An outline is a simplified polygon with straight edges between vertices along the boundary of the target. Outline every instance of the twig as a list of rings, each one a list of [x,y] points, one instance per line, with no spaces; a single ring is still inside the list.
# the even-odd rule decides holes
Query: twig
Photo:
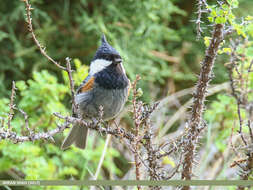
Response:
[[[94,119],[91,120],[93,121],[86,121],[82,119],[74,117],[68,116],[64,116],[58,113],[54,113],[55,116],[59,118],[64,120],[69,123],[82,126],[87,127],[91,129],[95,130],[103,134],[110,134],[118,138],[124,138],[130,141],[131,142],[133,142],[135,138],[134,134],[127,132],[122,128],[113,128],[109,126],[104,127],[100,125],[100,122]]]
[[[197,36],[197,40],[199,40],[201,37],[201,35],[203,31],[201,27],[201,22],[202,24],[201,18],[203,13],[206,13],[211,11],[208,9],[208,5],[206,1],[207,0],[198,0],[197,7],[198,5],[197,10],[197,20],[195,21],[196,25]]]
[[[5,118],[1,118],[1,128],[4,128],[5,120]]]
[[[248,68],[248,73],[253,72],[253,70],[251,70],[253,66],[253,60],[252,60],[249,67]]]
[[[12,88],[10,100],[9,107],[10,110],[9,111],[7,124],[8,126],[8,130],[11,131],[12,129],[11,122],[13,118],[14,114],[13,108],[14,110],[15,106],[14,102],[15,94],[16,86],[15,88],[15,83],[13,80],[12,84]]]
[[[241,136],[241,138],[244,144],[247,146],[247,143],[244,137],[242,130],[242,125],[243,121],[242,120],[240,106],[240,104],[237,100],[237,114],[239,118],[239,124],[240,126],[239,131],[238,131]]]
[[[172,153],[177,150],[177,147],[175,146],[170,150],[157,156],[157,159],[161,159],[160,158],[168,156]]]
[[[66,122],[65,123],[59,126],[55,129],[45,132],[33,133],[27,136],[20,136],[15,132],[9,132],[3,129],[0,129],[0,140],[5,139],[7,139],[13,142],[14,143],[18,143],[28,141],[33,141],[42,139],[47,140],[52,140],[52,137],[56,134],[63,132],[70,124],[71,123]]]
[[[29,122],[27,113],[21,109],[20,108],[16,108],[24,117],[25,123],[25,127],[27,131],[28,131],[31,136],[33,132],[32,131],[29,126]]]
[[[178,160],[180,160],[176,167],[174,171],[171,175],[166,178],[166,180],[168,180],[172,178],[178,171],[180,167],[182,164],[182,159],[183,155],[182,152],[180,155],[180,159]]]
[[[17,180],[24,180],[25,176],[24,173],[18,171],[12,168],[11,168],[5,172],[14,179]]]
[[[235,85],[233,77],[233,69],[235,68],[237,56],[236,55],[236,51],[238,44],[236,44],[232,41],[230,41],[231,43],[231,47],[232,51],[230,55],[230,63],[227,67],[229,76],[230,84],[232,91],[232,96],[236,99],[237,105],[237,113],[239,120],[239,125],[240,127],[238,133],[239,133],[244,144],[247,146],[247,143],[244,137],[242,130],[242,122],[241,111],[240,107],[242,103],[241,97],[237,94]],[[240,77],[241,73],[237,70],[237,71]]]
[[[201,22],[202,10],[203,2],[202,0],[198,0],[198,8],[197,15],[196,26],[197,36],[197,40],[199,40],[201,36],[202,31],[203,33],[201,26],[202,20]]]
[[[66,59],[66,71],[68,74],[69,82],[71,91],[72,103],[72,113],[75,115],[77,113],[77,109],[78,109],[77,105],[75,101],[75,94],[74,85],[74,81],[72,75],[71,65],[70,62],[71,60],[68,56]]]
[[[231,95],[235,98],[237,105],[237,112],[239,123],[239,128],[238,132],[245,147],[248,147],[246,151],[246,158],[235,161],[231,165],[233,168],[236,164],[240,169],[240,176],[241,180],[248,180],[253,168],[252,164],[253,162],[253,152],[251,146],[253,142],[253,136],[251,126],[251,120],[252,116],[251,111],[251,104],[248,98],[250,92],[248,83],[249,81],[249,75],[253,62],[253,60],[247,69],[247,73],[245,75],[244,70],[245,53],[238,53],[237,50],[240,40],[234,41],[230,40],[231,44],[230,49],[232,50],[230,56],[230,63],[227,67],[229,75],[230,85],[232,90]],[[248,122],[247,126],[249,131],[249,137],[251,138],[246,139],[242,130],[244,120],[241,114],[241,109],[245,109],[248,114]],[[246,39],[243,47],[244,51],[247,45],[247,41]],[[242,186],[238,186],[237,189],[242,190],[246,188]],[[235,79],[239,79],[239,83],[235,83]],[[236,71],[236,75],[232,75],[234,70]],[[237,84],[242,89],[238,89]]]
[[[35,44],[38,48],[43,56],[45,57],[59,68],[62,70],[66,70],[66,68],[62,66],[58,63],[46,53],[45,49],[40,43],[37,39],[35,34],[33,30],[32,20],[31,16],[31,12],[33,9],[30,4],[29,1],[30,0],[23,0],[24,4],[25,2],[26,8],[26,12],[28,27],[28,29],[32,36],[32,38]]]
[[[253,142],[253,135],[251,125],[251,120],[249,118],[248,122],[248,126],[247,124],[249,131],[251,142],[252,144]]]
[[[231,132],[230,139],[229,139],[231,147],[234,153],[239,157],[240,157],[240,156],[236,149],[235,148],[235,147],[233,143],[233,138],[234,126],[232,126]]]
[[[28,27],[28,29],[32,36],[32,38],[35,44],[38,48],[43,56],[45,56],[45,57],[59,68],[62,70],[66,71],[68,74],[70,85],[71,92],[72,98],[72,111],[73,113],[77,113],[77,105],[75,101],[75,97],[74,82],[72,75],[71,65],[70,62],[71,60],[68,56],[66,59],[66,68],[62,66],[47,54],[45,50],[45,46],[44,48],[37,39],[35,34],[33,30],[32,20],[31,15],[31,10],[33,10],[29,2],[29,0],[23,0],[26,6],[26,12]]]
[[[147,157],[148,165],[147,170],[148,168],[149,175],[151,178],[151,180],[160,180],[161,178],[158,174],[159,171],[158,170],[159,165],[158,162],[159,159],[157,157],[158,150],[152,145],[152,135],[149,131],[148,133],[148,137],[144,146],[146,148],[147,152]],[[158,187],[151,187],[149,188],[153,190],[158,189],[162,189]]]

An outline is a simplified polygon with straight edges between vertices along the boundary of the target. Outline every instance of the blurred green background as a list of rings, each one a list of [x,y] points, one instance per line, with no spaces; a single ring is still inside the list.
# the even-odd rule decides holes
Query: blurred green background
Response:
[[[124,59],[124,65],[128,75],[132,81],[138,73],[142,78],[139,86],[143,91],[142,100],[148,103],[154,102],[178,91],[195,86],[200,67],[200,62],[204,55],[205,46],[203,40],[197,41],[194,21],[196,17],[196,2],[192,0],[147,0],[143,1],[125,0],[31,0],[34,30],[41,44],[45,46],[49,55],[64,65],[66,56],[72,58],[72,67],[77,71],[74,76],[77,87],[87,74],[90,61],[100,43],[100,36],[104,32],[110,44],[118,50]],[[52,112],[70,113],[71,107],[67,76],[41,55],[30,37],[25,20],[25,10],[24,3],[18,0],[0,0],[0,116],[5,118],[8,111],[8,105],[12,80],[16,80],[18,89],[15,103],[29,114],[30,126],[37,131],[52,129],[56,127],[57,119],[52,116]],[[82,151],[74,147],[65,151],[60,150],[60,145],[67,131],[55,137],[55,143],[39,141],[32,143],[13,144],[7,141],[0,141],[0,179],[88,179],[94,173],[103,149],[104,139],[100,134],[92,133],[89,139],[88,148]],[[99,179],[122,179],[132,167],[129,156],[121,154],[127,148],[111,146],[108,151]],[[234,118],[233,114],[221,119],[213,117],[227,111],[226,105],[235,103],[226,97],[213,95],[209,98],[208,105],[212,100],[221,106],[219,112],[213,104],[206,116],[207,121],[216,124],[225,119],[230,121]],[[227,56],[220,56],[217,61],[214,70],[215,77],[211,84],[219,84],[227,81],[228,77],[224,64]],[[253,9],[253,0],[240,0],[239,8],[235,9],[235,14],[239,19],[252,13]],[[224,151],[224,147],[220,147],[229,136],[230,130],[223,132],[222,140],[215,144],[215,139],[209,136],[208,141],[217,149],[217,154]],[[22,116],[17,113],[13,121],[14,129],[21,134],[25,133],[21,127],[24,122]],[[168,117],[174,114],[181,104],[176,102],[170,109],[165,111],[165,116]],[[130,127],[131,123],[127,113],[122,122],[123,126]],[[180,128],[180,120],[170,128],[167,134]],[[205,36],[210,36],[210,29],[203,23]],[[162,118],[166,121],[160,121],[159,127],[163,127],[167,120]],[[189,95],[181,99],[181,103],[185,103]],[[219,133],[220,129],[215,128],[214,134]],[[58,189],[55,187],[48,187],[45,189]]]

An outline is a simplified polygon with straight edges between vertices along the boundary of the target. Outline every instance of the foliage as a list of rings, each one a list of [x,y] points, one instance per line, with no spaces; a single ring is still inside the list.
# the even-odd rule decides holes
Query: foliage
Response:
[[[240,145],[239,141],[236,137],[238,133],[241,135],[240,128],[242,128],[242,133],[245,137],[247,143],[251,132],[249,129],[249,122],[252,118],[250,108],[253,96],[252,90],[253,84],[253,74],[251,70],[253,59],[253,55],[252,46],[253,42],[252,29],[253,24],[251,16],[247,15],[239,20],[230,9],[230,6],[234,7],[238,7],[238,1],[232,0],[222,6],[223,9],[218,9],[214,6],[210,7],[212,11],[208,18],[210,22],[221,23],[228,22],[233,27],[234,33],[227,40],[223,42],[222,46],[218,53],[225,55],[229,55],[229,60],[224,64],[227,68],[227,72],[230,76],[231,92],[232,96],[227,93],[223,93],[218,95],[216,100],[212,102],[205,114],[205,118],[208,123],[207,148],[211,151],[211,143],[214,142],[216,150],[223,155],[228,153],[223,153],[230,148],[231,152],[229,154],[237,157],[233,159],[247,159],[248,151],[238,147],[244,144],[242,137]],[[209,37],[205,37],[205,44],[209,43]],[[248,171],[248,179],[252,178],[252,173]],[[225,177],[222,173],[220,178]],[[240,174],[242,180],[243,174]],[[225,168],[230,166],[223,166]]]
[[[66,56],[73,58],[72,64],[76,71],[73,76],[77,87],[87,75],[90,62],[99,43],[100,35],[104,33],[113,47],[117,49],[123,57],[125,67],[128,75],[132,80],[137,73],[142,77],[140,93],[145,102],[155,101],[177,91],[193,86],[197,79],[196,75],[199,71],[199,62],[203,58],[205,46],[210,46],[210,36],[209,27],[204,30],[205,34],[203,42],[196,42],[195,25],[191,20],[196,19],[194,1],[189,1],[191,6],[185,7],[180,0],[148,0],[144,1],[124,0],[102,1],[94,0],[65,1],[30,0],[34,9],[32,13],[34,28],[41,43],[47,47],[47,52],[55,59],[63,63]],[[70,114],[70,94],[67,73],[61,71],[41,56],[30,38],[25,21],[25,10],[22,1],[0,1],[0,117],[5,117],[9,110],[9,98],[12,79],[17,81],[18,94],[15,101],[29,116],[29,124],[40,131],[56,128],[58,120],[52,116],[52,112],[60,112],[65,115]],[[57,135],[54,142],[44,142],[24,143],[17,145],[4,141],[0,141],[0,179],[15,178],[12,172],[21,172],[25,179],[87,179],[94,173],[103,149],[104,142],[103,137],[94,135],[89,136],[88,149],[81,151],[74,147],[65,151],[59,149],[63,137],[69,132],[65,131],[63,135]],[[221,156],[229,148],[228,144],[233,127],[235,134],[239,127],[236,100],[225,91],[209,98],[207,104],[205,116],[208,126],[208,131],[202,148],[206,164],[206,172],[210,171],[213,165],[208,159],[209,154],[214,148]],[[241,55],[245,55],[243,60],[238,61],[239,69],[245,71],[242,76],[248,79],[249,90],[253,88],[253,72],[247,75],[246,71],[253,58],[253,24],[251,0],[227,0],[221,9],[216,5],[210,4],[206,22],[210,24],[224,23],[231,25],[236,32],[231,38],[235,37],[246,43],[242,43],[235,52]],[[127,161],[120,154],[118,149],[110,148],[107,153],[103,166],[104,173],[98,179],[107,178],[111,175],[122,176],[127,172],[125,166],[130,164],[120,164]],[[214,69],[215,73],[213,84],[223,83],[229,79],[226,68],[229,57],[232,51],[229,39],[225,39],[219,51],[220,56]],[[173,106],[164,111],[164,121],[157,121],[163,117],[157,116],[156,123],[160,123],[157,128],[164,127],[163,123],[167,123],[171,116],[179,110],[180,103],[185,103],[188,97],[173,102]],[[14,128],[18,133],[23,133],[24,118],[18,112],[12,122]],[[177,158],[165,157],[163,165],[174,166]],[[227,165],[224,165],[219,174],[225,176]],[[124,118],[124,124],[128,129],[131,127],[128,120]],[[245,88],[246,83],[238,84],[238,90]],[[248,111],[242,110],[242,118],[245,119]],[[47,189],[63,189],[63,187],[47,187]],[[181,129],[177,122],[172,129]],[[252,102],[253,96],[250,92],[248,98]],[[233,76],[238,77],[235,70]]]
[[[0,141],[0,148],[1,155],[0,162],[0,173],[5,172],[12,177],[13,177],[8,171],[13,169],[17,172],[21,172],[25,176],[24,178],[29,180],[42,179],[85,179],[89,175],[88,171],[94,173],[102,152],[104,144],[103,138],[99,138],[99,141],[96,142],[96,147],[92,149],[95,139],[90,137],[86,151],[82,151],[74,147],[65,151],[60,150],[60,145],[63,137],[58,135],[55,139],[56,143],[50,142],[28,142],[17,145],[7,141]],[[32,128],[36,127],[36,131],[52,129],[57,127],[56,123],[59,122],[51,115],[55,112],[60,112],[66,114],[70,111],[63,103],[65,98],[68,98],[69,94],[68,81],[64,84],[60,84],[57,80],[55,76],[44,70],[40,72],[33,72],[33,78],[26,81],[17,81],[18,95],[18,107],[23,109],[29,116],[29,123]],[[104,163],[104,167],[110,172],[120,175],[121,171],[113,164],[112,160],[117,157],[119,157],[119,153],[115,149],[110,148],[107,153]],[[84,74],[88,72],[88,66],[82,65],[79,60],[74,60],[77,71],[73,76],[77,82],[81,82]],[[15,130],[22,134],[24,127],[24,117],[20,114],[15,114],[12,124]],[[0,107],[0,116],[4,117],[4,113],[8,112],[8,99],[2,97]],[[7,179],[7,175],[0,177],[3,179]],[[67,136],[68,130],[63,133]],[[61,76],[64,78],[67,76]],[[47,189],[51,189],[49,186]]]
[[[190,81],[195,80],[195,77],[189,64],[168,63],[162,56],[157,56],[152,53],[153,50],[160,52],[166,56],[171,55],[181,56],[179,47],[182,46],[182,37],[187,33],[192,33],[190,28],[175,29],[179,23],[174,26],[168,26],[174,24],[174,18],[187,16],[186,12],[178,8],[175,4],[175,0],[171,1],[164,0],[160,1],[149,0],[142,3],[130,0],[123,0],[111,2],[106,0],[102,1],[72,1],[66,0],[62,3],[55,1],[49,3],[45,0],[30,1],[34,8],[33,17],[35,32],[38,36],[42,44],[46,46],[49,53],[53,58],[62,60],[67,56],[80,59],[84,63],[88,65],[99,43],[99,39],[102,33],[104,33],[113,46],[120,52],[124,59],[126,70],[132,80],[136,73],[141,74],[143,82],[148,81],[164,86],[167,78],[171,78],[176,81]],[[45,69],[53,71],[60,78],[59,71],[38,54],[35,47],[26,31],[27,29],[24,16],[25,14],[23,4],[18,1],[9,1],[5,3],[2,2],[0,14],[1,19],[0,24],[1,29],[0,38],[0,45],[5,48],[0,50],[5,56],[1,56],[0,61],[2,63],[1,70],[2,70],[0,79],[8,85],[2,85],[1,94],[5,96],[7,92],[6,87],[10,87],[11,78],[13,80],[27,79],[31,78],[33,72]],[[187,47],[187,53],[192,54],[192,50]],[[150,90],[146,84],[145,90]]]

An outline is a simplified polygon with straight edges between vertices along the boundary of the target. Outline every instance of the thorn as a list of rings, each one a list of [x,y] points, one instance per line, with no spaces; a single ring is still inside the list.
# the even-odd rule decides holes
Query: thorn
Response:
[[[53,137],[51,136],[49,138],[54,144],[55,142],[55,141]]]

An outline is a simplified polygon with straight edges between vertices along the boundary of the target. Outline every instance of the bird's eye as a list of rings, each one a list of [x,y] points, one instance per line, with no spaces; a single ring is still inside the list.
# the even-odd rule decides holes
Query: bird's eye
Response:
[[[107,60],[113,60],[113,55],[107,54],[103,56],[105,57],[104,58]]]

